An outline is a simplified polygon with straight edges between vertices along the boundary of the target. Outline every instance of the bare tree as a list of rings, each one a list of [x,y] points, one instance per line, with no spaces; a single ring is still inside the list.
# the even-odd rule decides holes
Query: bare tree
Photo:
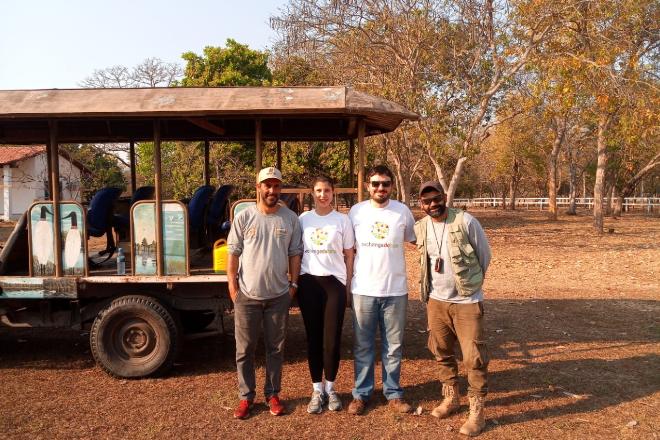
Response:
[[[183,72],[181,65],[174,63],[167,63],[156,57],[152,57],[146,59],[141,63],[129,69],[128,67],[119,65],[113,66],[107,68],[96,70],[91,75],[80,82],[79,85],[84,88],[125,88],[148,87],[169,87],[175,84],[178,79],[182,76]]]
[[[79,86],[85,88],[127,88],[133,86],[133,81],[130,70],[126,66],[116,65],[107,68],[96,70],[90,76],[79,82]]]
[[[157,87],[169,87],[175,84],[178,79],[183,75],[183,70],[180,64],[174,63],[167,63],[156,57],[146,59],[132,69],[131,77],[134,87],[146,87],[150,88]]]
[[[499,102],[499,95],[527,62],[532,52],[545,38],[558,21],[556,7],[550,2],[529,9],[526,16],[510,12],[517,7],[513,2],[466,0],[443,1],[437,0],[292,0],[279,16],[272,19],[271,23],[281,37],[275,50],[282,57],[302,58],[317,69],[326,72],[325,83],[344,82],[400,102],[423,116],[423,120],[415,137],[421,140],[418,154],[429,157],[439,180],[446,186],[449,202],[451,206],[466,161],[478,151],[478,147],[488,134],[489,121]],[[441,168],[449,163],[456,164],[448,185]],[[437,124],[445,124],[445,130],[433,129]]]

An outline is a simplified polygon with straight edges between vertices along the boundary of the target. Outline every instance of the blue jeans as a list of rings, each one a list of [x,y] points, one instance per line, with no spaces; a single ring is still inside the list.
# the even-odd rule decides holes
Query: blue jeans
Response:
[[[374,389],[375,381],[374,377],[375,341],[377,326],[379,326],[382,344],[381,356],[382,368],[383,393],[388,400],[402,398],[403,390],[400,385],[400,373],[402,353],[402,345],[406,318],[407,304],[408,300],[407,296],[375,297],[353,294],[354,352],[354,364],[355,386],[352,392],[354,399],[369,400]]]

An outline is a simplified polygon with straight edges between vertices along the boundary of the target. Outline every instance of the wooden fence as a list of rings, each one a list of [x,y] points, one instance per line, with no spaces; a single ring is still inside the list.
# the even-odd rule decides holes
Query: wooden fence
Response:
[[[643,210],[650,214],[660,210],[660,197],[630,197],[624,199],[622,209],[626,212],[634,210]],[[461,207],[461,206],[472,207],[502,207],[503,200],[500,196],[499,198],[460,198],[454,199],[454,206]],[[535,197],[531,198],[516,198],[516,209],[532,209],[543,210],[548,208],[550,200],[546,197]],[[593,209],[593,198],[576,198],[576,207],[581,208]],[[571,200],[567,197],[557,197],[557,207],[568,207]],[[604,198],[604,203],[608,204],[608,198]],[[505,201],[509,206],[509,199]]]

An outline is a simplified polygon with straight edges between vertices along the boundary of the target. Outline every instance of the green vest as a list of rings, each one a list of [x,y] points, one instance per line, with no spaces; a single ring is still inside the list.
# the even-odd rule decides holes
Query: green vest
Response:
[[[468,232],[463,220],[463,211],[455,208],[448,208],[448,215],[446,221],[448,228],[448,248],[456,286],[459,295],[469,297],[478,291],[483,285],[484,277],[482,268],[475,252],[468,239]],[[431,268],[426,242],[426,237],[428,222],[433,221],[428,215],[415,223],[416,244],[420,255],[420,291],[422,301],[427,302],[431,289]]]

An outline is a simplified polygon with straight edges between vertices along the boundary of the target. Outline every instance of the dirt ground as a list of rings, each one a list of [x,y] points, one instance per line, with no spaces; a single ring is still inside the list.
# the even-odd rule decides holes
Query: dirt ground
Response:
[[[660,433],[660,302],[660,219],[635,215],[605,222],[615,232],[599,237],[593,236],[590,216],[563,217],[557,222],[548,222],[544,213],[532,211],[514,213],[484,210],[473,212],[486,228],[494,254],[485,289],[487,337],[491,353],[490,390],[487,406],[488,426],[483,439],[590,438],[657,439]],[[0,438],[41,439],[134,438],[331,438],[364,439],[399,438],[459,438],[458,429],[466,417],[467,399],[463,394],[461,412],[445,420],[437,420],[428,413],[440,401],[435,362],[426,350],[425,313],[418,295],[418,267],[414,246],[406,248],[411,294],[401,380],[408,400],[424,409],[421,415],[395,415],[388,411],[379,388],[364,417],[350,416],[345,411],[311,416],[305,411],[311,387],[307,369],[304,331],[299,313],[292,309],[288,336],[282,395],[290,414],[279,418],[271,417],[259,396],[255,413],[243,422],[230,417],[238,398],[232,333],[212,338],[189,340],[172,373],[164,378],[131,381],[111,379],[92,363],[86,332],[0,329]],[[351,312],[347,311],[338,388],[347,405],[353,378]],[[259,355],[258,384],[263,384],[263,356]],[[230,315],[225,320],[225,329],[233,329]]]

